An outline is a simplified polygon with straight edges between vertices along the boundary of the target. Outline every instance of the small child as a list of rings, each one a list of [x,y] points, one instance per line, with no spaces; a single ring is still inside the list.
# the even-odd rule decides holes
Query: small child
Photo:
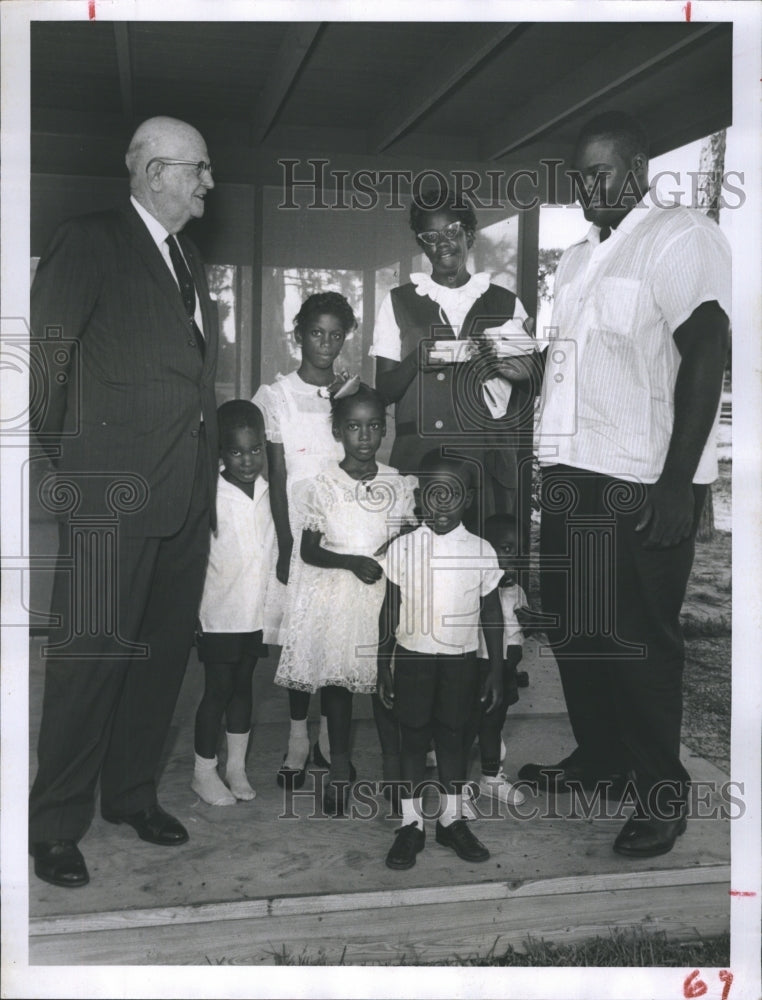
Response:
[[[520,805],[524,800],[523,794],[500,772],[501,756],[501,736],[508,708],[519,701],[517,667],[523,657],[523,634],[518,615],[524,610],[529,612],[526,596],[516,577],[517,533],[517,520],[512,514],[494,514],[485,521],[484,536],[495,550],[503,575],[498,586],[504,624],[502,637],[503,661],[503,702],[494,712],[485,712],[478,702],[466,729],[464,745],[464,766],[467,772],[470,753],[475,738],[478,733],[482,776],[479,785],[480,792],[506,803]],[[482,681],[488,676],[490,667],[484,633],[480,631],[477,658]],[[477,818],[478,813],[472,804],[467,785],[463,809],[467,818]]]
[[[205,669],[205,690],[195,718],[195,765],[191,788],[206,802],[214,806],[232,805],[238,800],[252,800],[255,795],[244,770],[251,724],[252,676],[261,644],[266,585],[274,557],[274,528],[270,511],[268,483],[261,477],[265,460],[264,420],[259,409],[247,400],[232,400],[221,405],[218,410],[222,470],[217,481],[217,530],[212,534],[204,589],[199,612],[198,652]],[[216,751],[223,714],[227,725],[226,785],[218,775]]]
[[[390,543],[384,566],[388,580],[381,618],[382,637],[378,657],[378,693],[386,707],[395,707],[401,730],[401,795],[402,825],[386,858],[387,867],[400,870],[411,868],[425,844],[420,787],[425,775],[426,754],[433,735],[445,803],[436,825],[436,842],[453,849],[464,861],[487,861],[490,852],[473,834],[461,814],[464,779],[463,733],[478,693],[479,669],[476,657],[479,621],[484,625],[490,669],[480,694],[487,713],[497,712],[502,696],[501,608],[497,588],[502,574],[492,545],[466,530],[461,521],[474,495],[471,470],[461,459],[444,457],[436,450],[427,453],[420,462],[420,502],[425,524]],[[390,671],[392,653],[395,661],[394,677]]]
[[[277,379],[274,384],[261,386],[252,400],[263,410],[266,431],[271,505],[278,545],[276,572],[268,590],[264,641],[281,645],[284,641],[283,616],[287,598],[286,590],[292,566],[293,537],[290,511],[297,484],[317,475],[322,469],[341,460],[344,452],[331,431],[329,388],[342,380],[333,367],[347,336],[357,325],[354,313],[345,297],[335,292],[311,294],[303,303],[294,321],[294,336],[301,350],[301,362],[297,370]],[[290,689],[289,696],[290,732],[287,751],[277,777],[278,785],[299,788],[303,784],[310,751],[307,723],[310,695],[306,690]],[[330,755],[325,708],[321,697],[321,720],[318,740],[313,753],[316,764],[327,765]]]
[[[289,589],[285,620],[286,634],[275,682],[308,693],[322,688],[325,701],[330,745],[330,779],[324,789],[325,810],[333,815],[343,813],[350,781],[349,747],[353,692],[375,692],[379,615],[384,594],[383,571],[375,555],[404,524],[415,524],[414,480],[376,462],[376,454],[386,432],[385,403],[377,391],[361,383],[354,394],[332,397],[332,433],[342,446],[345,456],[304,485],[295,498],[292,522],[302,525],[300,553],[304,564]]]

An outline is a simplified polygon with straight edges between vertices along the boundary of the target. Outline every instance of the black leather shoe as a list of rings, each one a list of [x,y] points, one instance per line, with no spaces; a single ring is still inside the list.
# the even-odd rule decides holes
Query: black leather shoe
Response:
[[[118,824],[124,823],[134,828],[141,840],[162,846],[173,846],[183,844],[189,840],[188,832],[178,820],[163,810],[157,803],[147,808],[128,815],[116,815],[105,812],[101,813],[107,822]]]
[[[321,768],[327,769],[330,767],[330,763],[325,757],[320,749],[319,743],[317,741],[313,747],[313,760],[316,765]],[[352,782],[356,781],[357,777],[357,772],[351,760],[349,763],[349,780]]]
[[[627,783],[627,776],[620,773],[593,775],[587,770],[574,763],[567,763],[562,761],[557,764],[525,764],[518,770],[518,777],[534,786],[534,791],[549,795],[556,794],[565,794],[570,792],[572,783],[588,792],[594,792],[600,789],[603,797],[613,802],[621,799]]]
[[[490,856],[488,849],[480,842],[472,832],[465,820],[461,819],[455,821],[446,827],[437,820],[436,829],[436,842],[444,846],[452,848],[461,859],[471,862],[482,862],[487,860]]]
[[[395,831],[395,840],[386,857],[386,865],[390,868],[397,870],[406,870],[412,868],[416,862],[416,856],[425,847],[425,830],[418,827],[415,822],[401,827]]]
[[[286,755],[284,755],[283,764],[277,773],[276,780],[279,787],[290,789],[300,789],[303,785],[305,781],[307,764],[309,763],[309,753],[301,769],[291,768],[285,766]]]
[[[685,832],[687,825],[686,817],[683,815],[676,819],[668,820],[646,817],[640,818],[633,816],[627,821],[614,842],[613,848],[616,853],[632,859],[654,857],[671,851],[678,837]]]
[[[61,887],[80,887],[89,883],[89,876],[83,856],[73,840],[52,840],[32,843],[32,853],[34,857],[34,872],[37,877],[50,884]]]

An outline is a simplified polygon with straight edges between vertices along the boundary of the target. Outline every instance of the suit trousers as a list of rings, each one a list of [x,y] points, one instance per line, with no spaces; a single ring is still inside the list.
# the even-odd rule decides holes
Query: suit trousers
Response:
[[[38,772],[31,791],[29,811],[30,842],[58,839],[80,840],[93,816],[96,785],[100,774],[102,811],[111,815],[127,815],[155,804],[157,771],[192,644],[205,573],[209,542],[212,485],[209,481],[207,444],[201,427],[190,507],[181,529],[171,537],[141,537],[119,532],[112,578],[117,588],[114,602],[120,642],[115,644],[113,630],[71,638],[83,601],[99,599],[75,575],[58,572],[51,607],[63,625],[48,652],[38,753]],[[61,558],[71,546],[68,525],[62,525]],[[95,558],[85,536],[80,566]],[[139,643],[137,651],[124,652],[127,643]],[[56,655],[55,640],[68,655]]]
[[[543,468],[540,574],[543,612],[556,616],[557,625],[546,631],[558,664],[570,722],[578,746],[571,758],[593,778],[634,769],[639,795],[646,796],[657,781],[678,782],[682,787],[690,778],[679,760],[684,649],[679,617],[694,556],[695,533],[707,487],[694,485],[694,521],[691,536],[670,549],[651,549],[643,546],[649,530],[634,531],[648,497],[649,485],[623,481],[589,471],[559,465]]]

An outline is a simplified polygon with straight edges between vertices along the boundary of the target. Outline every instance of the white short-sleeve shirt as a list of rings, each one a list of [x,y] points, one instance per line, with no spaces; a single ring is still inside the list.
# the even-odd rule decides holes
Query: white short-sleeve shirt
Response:
[[[268,483],[260,477],[255,481],[253,499],[219,475],[217,491],[217,531],[212,533],[204,587],[199,613],[199,620],[203,631],[214,633],[237,633],[262,630],[267,582],[275,559],[275,534],[270,507]]]
[[[399,623],[395,636],[401,646],[415,652],[437,654],[460,655],[477,649],[481,599],[495,589],[503,575],[494,548],[486,541],[471,533],[462,524],[446,535],[438,535],[425,525],[392,541],[382,564],[388,578],[400,588],[401,600]]]
[[[632,209],[604,243],[599,243],[599,230],[594,225],[584,239],[570,247],[561,258],[555,280],[553,317],[535,446],[541,465],[560,463],[616,477],[654,483],[662,472],[674,423],[674,390],[680,359],[672,334],[701,303],[716,300],[729,317],[731,306],[730,247],[717,224],[699,211],[678,206],[664,209],[642,203]],[[693,481],[707,484],[717,478],[716,437],[719,409]]]

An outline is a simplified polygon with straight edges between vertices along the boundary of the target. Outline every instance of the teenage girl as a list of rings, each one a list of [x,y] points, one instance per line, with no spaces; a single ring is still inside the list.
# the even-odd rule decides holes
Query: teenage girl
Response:
[[[312,478],[328,464],[337,462],[344,454],[331,429],[329,387],[341,380],[333,368],[347,336],[357,325],[354,313],[346,299],[335,291],[310,295],[304,302],[294,321],[295,339],[301,350],[301,363],[297,370],[258,390],[253,400],[264,413],[270,488],[270,500],[278,547],[276,578],[268,589],[264,641],[283,645],[281,626],[286,599],[285,588],[292,570],[293,540],[291,510],[295,489],[301,481]],[[290,689],[289,693],[290,733],[287,751],[277,777],[281,787],[287,781],[296,789],[303,784],[310,751],[307,721],[310,694],[308,690]],[[325,712],[321,699],[321,721],[318,741],[315,745],[314,756],[317,763],[326,764],[330,755]]]
[[[386,431],[385,406],[380,393],[361,383],[355,394],[332,398],[332,434],[343,450],[343,458],[320,473],[301,491],[294,514],[302,529],[300,551],[303,564],[294,588],[289,587],[285,640],[275,680],[293,691],[308,693],[321,688],[327,716],[330,751],[330,780],[324,791],[324,806],[329,813],[343,812],[350,781],[349,746],[353,692],[375,692],[379,613],[384,595],[383,573],[376,556],[403,527],[416,525],[414,492],[415,480],[377,462],[376,455]]]

